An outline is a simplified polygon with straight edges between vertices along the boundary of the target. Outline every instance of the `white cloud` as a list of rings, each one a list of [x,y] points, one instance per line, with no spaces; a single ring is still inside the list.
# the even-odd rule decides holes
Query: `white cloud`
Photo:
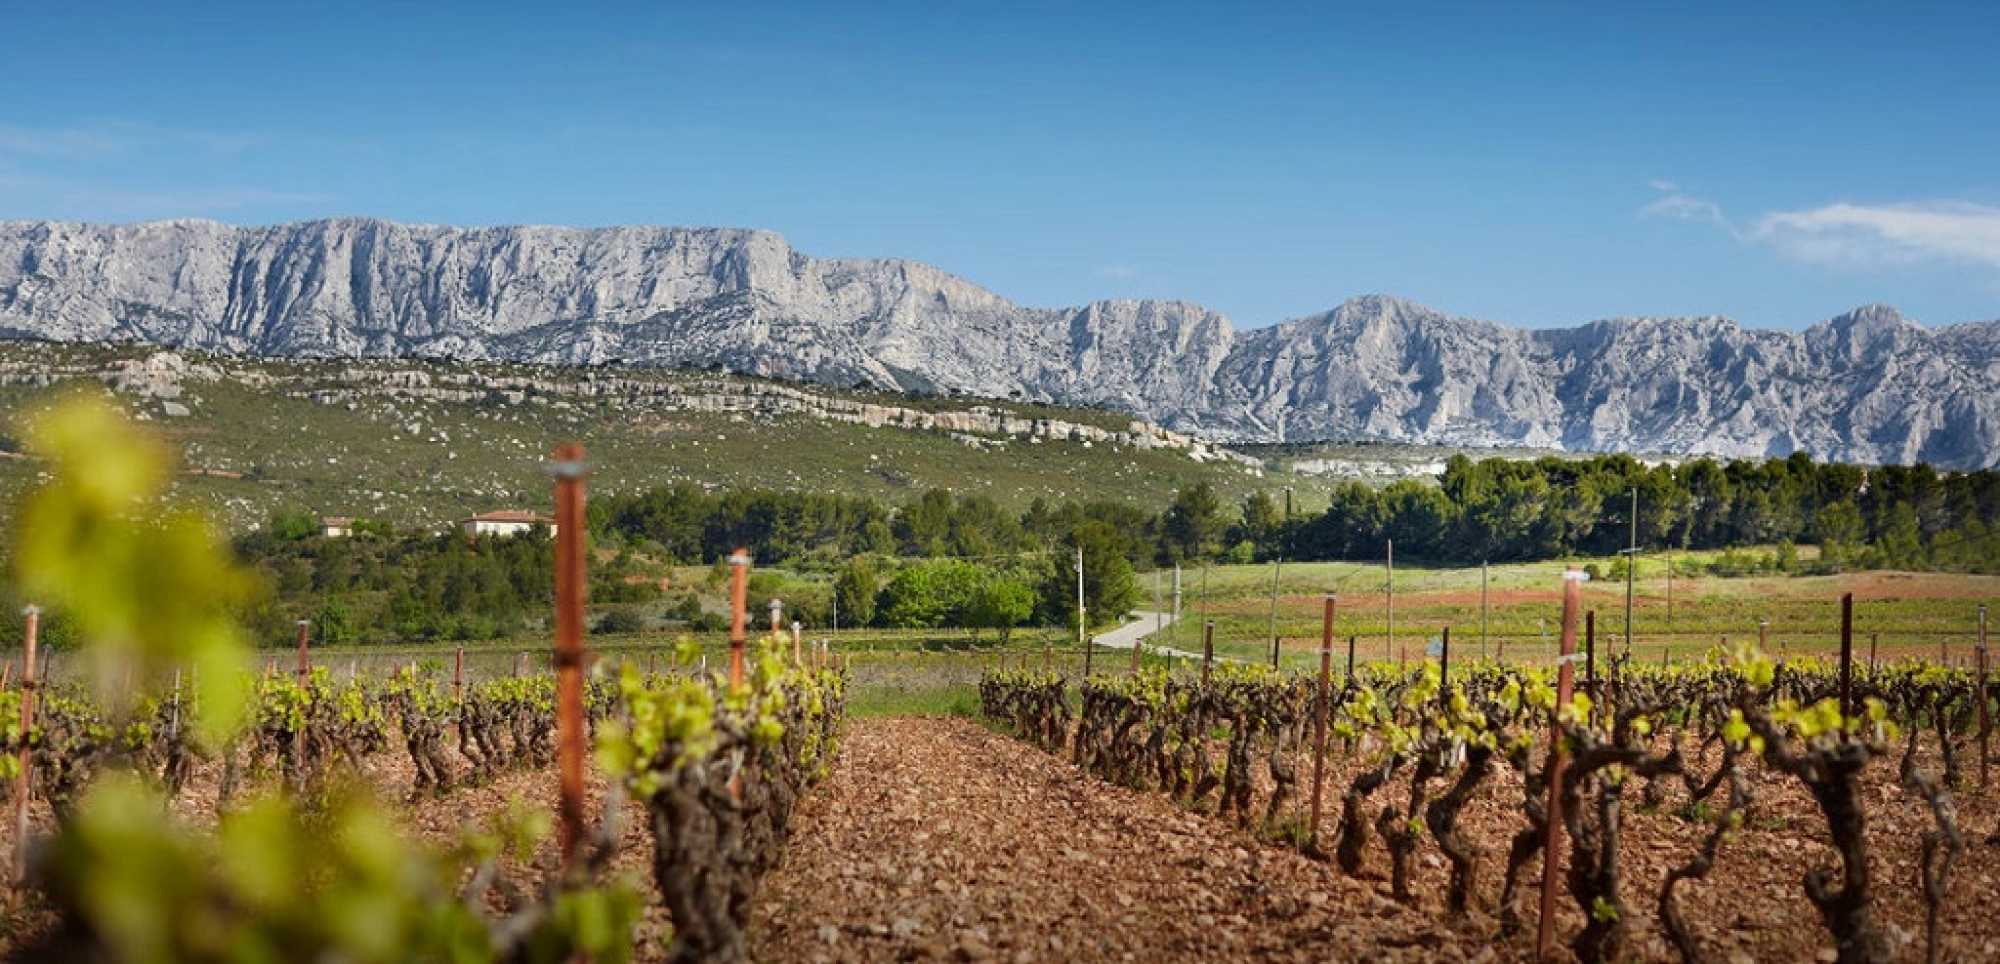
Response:
[[[1679,193],[1671,193],[1652,202],[1639,211],[1640,218],[1662,217],[1676,220],[1706,222],[1728,227],[1719,205],[1705,199]]]
[[[1953,200],[1868,205],[1840,202],[1807,209],[1764,213],[1741,228],[1727,217],[1717,203],[1682,191],[1672,181],[1654,180],[1648,185],[1662,195],[1640,209],[1637,216],[1717,225],[1740,243],[1767,246],[1799,262],[1860,267],[1900,266],[1929,262],[1968,263],[2000,267],[2000,208]]]
[[[1875,206],[1838,203],[1808,210],[1770,213],[1758,218],[1743,235],[1745,240],[1768,244],[1796,260],[1843,265],[1902,265],[1931,261],[1971,263],[2000,267],[2000,209],[1956,200]]]
[[[1128,265],[1120,264],[1108,264],[1098,269],[1100,275],[1107,279],[1115,281],[1123,281],[1132,279],[1136,274],[1136,270]]]

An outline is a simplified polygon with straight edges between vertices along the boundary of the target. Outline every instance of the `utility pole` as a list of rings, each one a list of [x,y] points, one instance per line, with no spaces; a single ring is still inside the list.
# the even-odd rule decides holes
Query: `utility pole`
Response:
[[[1077,629],[1079,645],[1084,648],[1085,656],[1084,678],[1087,682],[1090,675],[1092,659],[1092,649],[1085,637],[1084,583],[1083,578],[1083,548],[1079,545],[1076,550],[1074,567],[1077,580]]]
[[[1278,604],[1279,578],[1282,563],[1281,559],[1273,559],[1273,578],[1271,590],[1270,620],[1271,654],[1271,664],[1274,669],[1278,667],[1279,649],[1279,639],[1276,626]]]
[[[1488,627],[1490,612],[1488,591],[1489,587],[1489,567],[1486,560],[1482,560],[1482,612],[1480,642],[1480,655],[1482,660],[1486,658],[1487,646]]]
[[[1281,559],[1289,557],[1293,550],[1292,524],[1293,516],[1293,488],[1288,485],[1285,489],[1285,514],[1282,535],[1282,549],[1280,555]]]
[[[1634,592],[1637,563],[1637,504],[1637,490],[1635,486],[1631,491],[1630,542],[1627,552],[1628,564],[1626,601],[1625,608],[1625,631],[1626,655],[1630,654],[1633,643],[1633,620]]]
[[[1281,533],[1280,545],[1274,563],[1270,615],[1271,655],[1271,664],[1274,669],[1278,668],[1280,655],[1280,640],[1276,625],[1278,607],[1279,583],[1283,560],[1289,548],[1293,490],[1291,486],[1285,486],[1285,516]]]
[[[1173,595],[1174,608],[1173,609],[1174,621],[1171,625],[1171,637],[1174,642],[1178,643],[1178,627],[1182,612],[1182,571],[1178,562],[1174,568]]]
[[[1387,620],[1385,644],[1385,658],[1394,652],[1394,604],[1393,565],[1393,538],[1386,541],[1386,572]]]

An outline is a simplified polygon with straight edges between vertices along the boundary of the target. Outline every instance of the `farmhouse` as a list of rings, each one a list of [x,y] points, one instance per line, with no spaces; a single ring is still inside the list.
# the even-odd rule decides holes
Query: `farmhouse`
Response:
[[[556,533],[557,527],[554,519],[531,512],[511,510],[482,513],[461,521],[460,526],[467,535],[482,536],[488,535],[509,537],[527,532],[538,526],[546,526],[552,538]]]
[[[353,519],[346,517],[321,517],[320,522],[321,536],[328,538],[347,538],[353,535]]]

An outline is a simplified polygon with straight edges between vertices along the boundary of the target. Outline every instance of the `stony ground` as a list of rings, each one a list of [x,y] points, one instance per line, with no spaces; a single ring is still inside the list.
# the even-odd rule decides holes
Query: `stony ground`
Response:
[[[1187,811],[1159,794],[1127,790],[1083,773],[1064,760],[962,718],[894,718],[851,721],[836,769],[803,810],[787,862],[766,881],[755,917],[760,957],[776,961],[921,960],[1007,961],[1532,960],[1532,936],[1507,936],[1484,910],[1453,920],[1444,912],[1445,864],[1428,838],[1418,850],[1411,907],[1388,900],[1387,861],[1379,840],[1371,843],[1362,879],[1252,836],[1228,821]],[[1708,879],[1683,885],[1683,902],[1709,960],[1729,963],[1833,960],[1833,950],[1799,882],[1807,870],[1833,861],[1816,807],[1797,785],[1758,775],[1758,801]],[[1941,961],[1999,961],[2000,860],[1994,794],[1969,788],[1956,798],[1967,847],[1954,868],[1941,927]],[[1923,907],[1916,883],[1917,836],[1931,827],[1922,809],[1893,785],[1893,760],[1871,766],[1870,831],[1878,917],[1899,945],[1899,960],[1923,960]],[[1703,826],[1635,806],[1627,808],[1622,860],[1631,932],[1626,952],[1637,960],[1678,960],[1655,921],[1652,902],[1665,873],[1691,856]],[[1502,769],[1461,820],[1489,852],[1479,875],[1479,903],[1489,910],[1499,891],[1504,842],[1519,825],[1520,778]],[[1358,767],[1354,760],[1329,760],[1325,837],[1331,839],[1339,794]],[[1584,922],[1565,892],[1559,897],[1558,944],[1573,936]],[[1399,779],[1373,798],[1370,813],[1407,792]]]
[[[757,909],[756,930],[760,958],[776,961],[916,960],[1091,961],[1226,960],[1484,960],[1497,956],[1480,939],[1465,940],[1430,915],[1386,900],[1372,887],[1289,851],[1265,845],[1217,820],[1184,811],[1164,798],[1111,786],[1054,757],[959,718],[889,718],[851,722],[834,773],[806,807],[786,865],[767,880]]]
[[[766,880],[754,911],[752,937],[760,961],[1223,961],[1358,960],[1523,961],[1533,959],[1531,937],[1505,937],[1485,910],[1453,920],[1442,909],[1446,872],[1433,841],[1424,840],[1415,862],[1413,906],[1390,901],[1386,854],[1372,841],[1360,880],[1154,793],[1113,786],[1052,755],[961,717],[851,719],[832,775],[807,798],[784,864]],[[1797,786],[1760,776],[1758,802],[1708,880],[1685,887],[1686,912],[1701,935],[1706,960],[1728,963],[1831,960],[1831,946],[1799,883],[1806,869],[1831,863],[1822,819]],[[1943,961],[2000,961],[2000,805],[2000,792],[1966,787],[1955,798],[1967,848],[1953,870],[1941,929]],[[1878,917],[1900,943],[1899,961],[1923,961],[1923,905],[1915,883],[1917,836],[1930,827],[1921,809],[1893,784],[1893,759],[1869,767],[1870,835]],[[439,797],[410,796],[407,756],[390,753],[369,759],[366,775],[424,837],[446,839],[517,798],[553,808],[555,780],[549,771],[520,771]],[[1621,856],[1633,932],[1626,949],[1633,960],[1677,960],[1652,917],[1657,881],[1692,852],[1699,825],[1628,807]],[[1519,821],[1520,779],[1503,769],[1461,820],[1490,851],[1479,875],[1480,902],[1488,909],[1499,891],[1500,849]],[[628,803],[617,866],[646,889],[650,905],[634,952],[640,961],[660,960],[670,925],[645,876],[652,845],[641,808]],[[199,825],[214,819],[213,767],[204,767],[173,809]],[[1360,758],[1329,757],[1326,836]],[[1558,916],[1558,942],[1573,936],[1583,921],[1565,897]],[[10,922],[0,947],[48,922],[32,915]],[[1407,792],[1400,779],[1373,798],[1371,811]],[[38,805],[32,822],[46,831],[49,815]],[[603,783],[591,780],[590,797],[602,800]]]

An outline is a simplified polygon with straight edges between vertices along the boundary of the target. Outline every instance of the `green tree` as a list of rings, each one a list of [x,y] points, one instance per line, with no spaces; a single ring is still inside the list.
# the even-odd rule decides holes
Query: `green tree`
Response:
[[[311,623],[316,645],[323,646],[352,644],[357,637],[357,630],[351,613],[346,606],[338,602],[331,602],[321,608]]]
[[[1920,569],[1927,561],[1918,514],[1909,503],[1897,503],[1890,511],[1887,525],[1878,543],[1882,564],[1892,569]]]
[[[897,572],[882,591],[880,605],[883,623],[896,628],[931,628],[966,625],[965,616],[985,575],[979,567],[959,560],[935,560],[907,566]]]
[[[635,610],[628,607],[621,607],[604,612],[591,628],[592,633],[606,635],[640,633],[647,628],[644,618]]]
[[[1010,640],[1013,628],[1026,622],[1033,616],[1036,600],[1035,593],[1029,586],[1012,577],[1002,577],[988,580],[979,588],[967,612],[967,623],[973,629],[999,629],[1003,644]]]
[[[843,565],[836,576],[834,589],[837,615],[842,623],[851,626],[867,626],[873,624],[876,614],[876,601],[880,586],[879,572],[866,557],[857,557]]]
[[[271,512],[269,520],[270,532],[279,540],[294,541],[308,538],[317,535],[320,531],[317,519],[302,511],[277,509]]]
[[[1221,501],[1211,486],[1205,481],[1182,489],[1177,493],[1163,520],[1162,541],[1169,560],[1178,562],[1211,558],[1218,549],[1227,524],[1221,514]]]
[[[1851,500],[1843,499],[1823,506],[1815,516],[1812,528],[1813,533],[1823,547],[1829,550],[1839,549],[1844,550],[1853,548],[1864,539],[1864,524],[1860,511]]]
[[[1276,501],[1261,489],[1247,496],[1242,506],[1242,518],[1235,534],[1229,541],[1233,543],[1247,541],[1255,547],[1258,553],[1267,558],[1277,555],[1281,548],[1280,543],[1284,523]]]
[[[1092,625],[1101,625],[1119,618],[1133,606],[1140,594],[1131,563],[1119,549],[1121,538],[1118,532],[1104,523],[1086,520],[1071,531],[1066,551],[1052,557],[1041,586],[1040,601],[1045,622],[1057,625],[1075,625],[1077,576],[1074,568],[1077,548],[1082,550],[1084,606],[1087,622]]]

